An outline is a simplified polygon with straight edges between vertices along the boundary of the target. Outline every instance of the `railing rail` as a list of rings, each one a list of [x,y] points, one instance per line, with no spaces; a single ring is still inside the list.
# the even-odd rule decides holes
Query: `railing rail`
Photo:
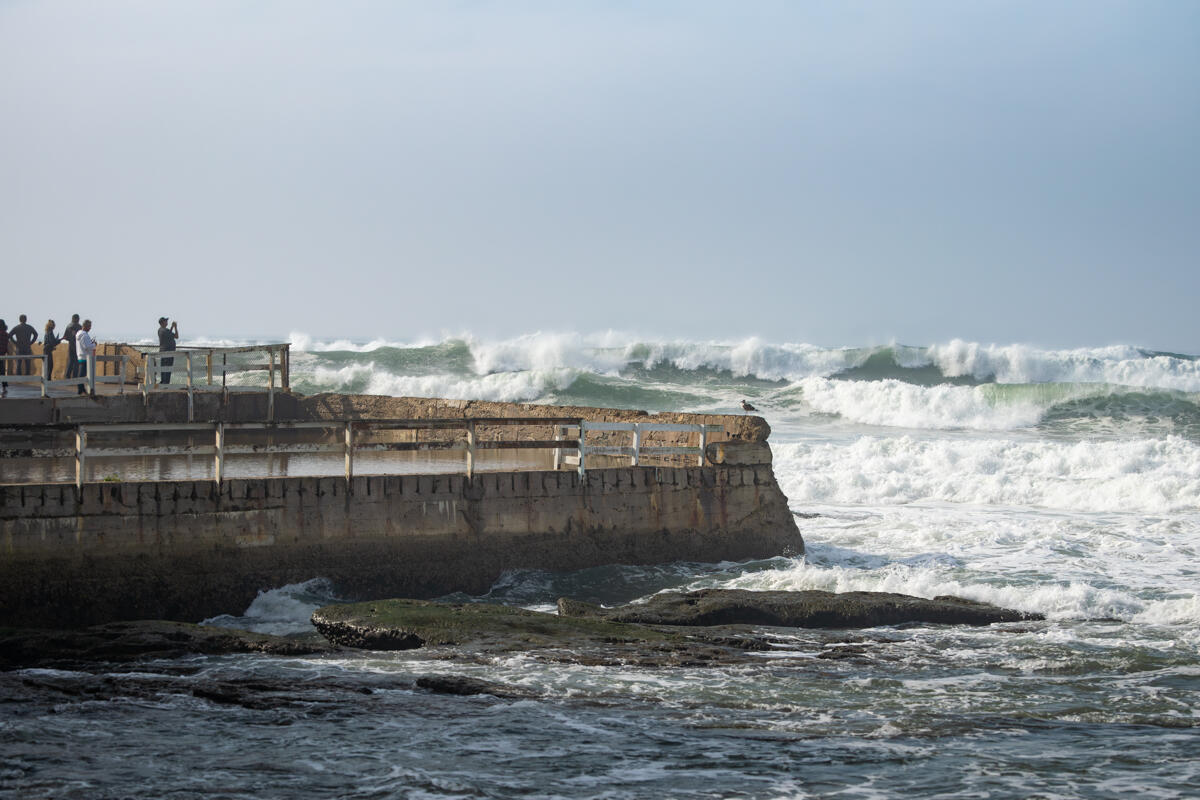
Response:
[[[49,356],[45,354],[32,354],[28,355],[10,355],[0,356],[0,362],[38,361],[37,375],[5,375],[3,381],[11,383],[30,383],[40,385],[42,397],[47,397],[49,387],[84,385],[89,395],[94,395],[96,384],[114,383],[118,384],[120,393],[124,393],[126,367],[129,360],[128,355],[89,355],[85,360],[87,364],[87,375],[74,378],[51,379],[46,376],[46,363]],[[116,375],[97,375],[96,363],[119,363],[120,367]]]
[[[538,449],[554,451],[554,470],[566,465],[576,466],[580,475],[585,475],[588,456],[629,456],[631,466],[639,466],[643,457],[667,455],[697,455],[699,465],[704,466],[707,434],[725,430],[722,425],[593,422],[577,418],[532,418],[508,417],[462,419],[383,419],[283,422],[100,423],[58,427],[74,432],[74,448],[65,450],[61,455],[74,458],[76,487],[83,488],[88,463],[96,458],[160,456],[212,456],[214,480],[219,487],[225,477],[225,458],[230,455],[343,453],[345,462],[344,476],[348,485],[354,474],[354,455],[363,452],[462,451],[465,456],[465,474],[473,476],[477,452],[485,450]],[[282,432],[315,429],[328,431],[332,441],[228,445],[226,438],[229,432],[246,431]],[[99,446],[93,439],[113,434],[155,434],[180,433],[207,434],[210,444],[187,443],[146,446]],[[426,431],[465,431],[465,441],[457,438],[399,442],[359,440],[366,433],[397,430]],[[555,438],[534,440],[478,438],[479,429],[507,426],[552,427]],[[697,433],[699,446],[650,446],[643,443],[645,433]],[[587,444],[588,433],[631,432],[632,446]],[[564,454],[563,450],[576,450],[576,455]],[[572,437],[567,435],[572,428],[578,432]]]

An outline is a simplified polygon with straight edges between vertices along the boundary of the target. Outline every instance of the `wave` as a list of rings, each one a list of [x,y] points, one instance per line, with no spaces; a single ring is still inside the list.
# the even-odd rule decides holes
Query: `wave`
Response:
[[[796,508],[819,504],[850,505],[889,505],[926,502],[1030,507],[1092,512],[1138,512],[1151,513],[1194,512],[1200,505],[1200,445],[1177,436],[1126,441],[1016,441],[1009,439],[918,439],[908,435],[892,437],[863,436],[850,443],[781,442],[772,446],[781,488]]]
[[[1001,431],[1037,427],[1047,432],[1071,433],[1075,432],[1156,435],[1179,435],[1200,441],[1200,396],[1176,391],[1131,391],[1125,387],[1103,384],[999,384],[922,386],[893,379],[870,381],[849,381],[825,378],[810,378],[761,397],[763,403],[787,414],[822,414],[865,425],[921,429]]]
[[[312,353],[376,353],[382,350],[436,350],[469,352],[472,371],[478,374],[569,368],[603,375],[615,375],[634,367],[653,370],[663,365],[688,372],[710,370],[740,378],[793,382],[812,377],[838,377],[857,380],[894,379],[924,385],[943,383],[961,384],[1096,383],[1200,393],[1200,358],[1127,346],[1052,350],[1023,345],[987,345],[959,340],[919,347],[892,343],[884,346],[829,348],[803,343],[770,343],[756,337],[722,341],[657,340],[612,331],[594,334],[539,332],[491,342],[466,335],[407,343],[380,339],[360,344],[347,340],[323,342],[301,332],[292,332],[293,351]]]
[[[1043,613],[1050,619],[1116,619],[1163,624],[1194,621],[1197,601],[1193,598],[1176,601],[1146,601],[1127,591],[1097,587],[1081,580],[1032,586],[1021,583],[994,583],[966,580],[937,565],[893,565],[873,570],[821,565],[803,559],[786,568],[745,574],[721,583],[722,587],[762,591],[772,590],[793,591],[818,590],[838,593],[856,591],[891,592],[927,598],[950,595],[1022,611]],[[713,584],[710,579],[702,579],[687,588],[698,588]]]
[[[277,635],[301,634],[313,631],[310,621],[313,611],[322,606],[345,601],[334,593],[332,582],[324,578],[315,578],[304,582],[260,591],[242,616],[222,615],[204,620],[201,624],[233,628]]]
[[[395,396],[425,397],[506,402],[528,402],[541,400],[571,385],[578,373],[572,370],[560,370],[498,373],[479,376],[456,374],[397,374],[381,368],[374,361],[352,363],[339,367],[316,367],[306,374],[292,378],[292,385],[299,391],[306,393],[341,392]]]

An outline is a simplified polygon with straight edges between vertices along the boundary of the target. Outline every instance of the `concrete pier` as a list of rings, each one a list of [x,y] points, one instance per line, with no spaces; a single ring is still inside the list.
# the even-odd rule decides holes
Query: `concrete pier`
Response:
[[[423,399],[287,396],[277,409],[300,416],[356,413],[358,418],[382,417],[511,416],[552,418],[567,414],[607,419],[720,420],[726,434],[710,445],[706,466],[612,466],[575,470],[522,469],[474,474],[357,475],[352,478],[303,476],[147,481],[119,480],[83,483],[12,483],[0,485],[0,626],[73,626],[120,619],[153,618],[195,621],[220,613],[242,613],[259,590],[324,576],[347,598],[432,597],[456,591],[484,593],[507,568],[570,570],[599,565],[734,560],[803,553],[803,541],[771,470],[766,425],[759,418],[645,414],[641,412],[500,404],[467,404]],[[42,427],[31,422],[18,429],[32,438],[52,432],[82,407],[93,420],[101,400],[52,401]],[[115,404],[107,418],[162,413],[162,409],[106,397]]]

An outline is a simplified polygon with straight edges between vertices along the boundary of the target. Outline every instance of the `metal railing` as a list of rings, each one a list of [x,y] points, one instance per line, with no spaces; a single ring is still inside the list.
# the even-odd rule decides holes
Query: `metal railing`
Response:
[[[704,466],[707,434],[724,430],[722,425],[592,422],[577,418],[509,418],[348,420],[307,422],[86,424],[74,427],[75,484],[82,489],[89,461],[98,458],[162,456],[212,456],[214,481],[219,487],[224,479],[226,456],[243,455],[342,453],[347,484],[353,478],[355,453],[388,451],[399,452],[444,450],[464,452],[466,476],[474,475],[477,452],[487,450],[534,449],[554,451],[554,470],[565,464],[575,466],[581,476],[585,474],[588,455],[629,456],[631,466],[639,466],[644,457],[683,454],[697,455],[699,466]],[[178,432],[207,435],[212,444],[137,446],[99,446],[89,442],[89,436],[116,434],[155,434]],[[242,431],[280,432],[297,430],[323,430],[333,434],[334,442],[297,442],[229,445],[226,441],[227,433]],[[505,426],[553,427],[555,438],[547,440],[480,439],[478,429]],[[421,441],[414,435],[412,441],[364,441],[371,432],[406,431],[465,431],[465,441],[456,437]],[[694,433],[699,436],[699,446],[650,446],[642,443],[643,434],[654,432]],[[631,446],[587,445],[588,433],[630,432],[633,437]],[[567,430],[579,431],[573,439],[566,436]],[[564,455],[563,450],[575,450],[577,455]],[[70,458],[71,449],[60,454]]]
[[[124,393],[126,367],[129,360],[128,355],[90,355],[85,359],[87,364],[87,375],[73,378],[49,379],[46,375],[46,363],[48,356],[44,354],[10,355],[0,356],[0,361],[8,363],[27,361],[38,361],[37,375],[4,375],[3,380],[9,383],[28,383],[40,385],[42,397],[47,397],[49,388],[63,386],[84,386],[89,395],[94,395],[96,384],[114,383],[118,384],[120,393]],[[96,375],[96,363],[119,363],[119,369],[115,375]]]
[[[228,378],[230,374],[262,371],[267,372],[268,420],[274,420],[274,411],[277,373],[280,381],[279,391],[290,391],[290,342],[232,347],[191,347],[168,351],[139,351],[145,359],[145,372],[142,382],[142,394],[146,402],[151,393],[180,389],[186,391],[188,400],[188,422],[194,421],[194,394],[198,391],[229,391]],[[264,363],[244,363],[242,359],[236,359],[230,364],[230,356],[262,354],[265,358]],[[184,375],[184,384],[170,384],[170,379],[180,372]],[[197,369],[203,363],[203,373],[197,374]],[[167,376],[167,383],[160,380],[163,375]]]
[[[579,428],[577,455],[561,455],[561,450],[556,450],[555,468],[559,468],[560,462],[570,465],[578,465],[582,475],[587,455],[629,456],[632,466],[638,466],[642,455],[680,455],[697,454],[700,467],[704,465],[708,433],[724,431],[724,427],[720,425],[647,423],[618,423],[581,421],[577,424],[556,425],[556,440],[565,436],[568,430],[573,427]],[[654,432],[681,432],[698,434],[700,444],[696,447],[684,446],[649,446],[642,443],[643,434]],[[586,432],[628,432],[633,435],[630,446],[596,445],[586,445]]]

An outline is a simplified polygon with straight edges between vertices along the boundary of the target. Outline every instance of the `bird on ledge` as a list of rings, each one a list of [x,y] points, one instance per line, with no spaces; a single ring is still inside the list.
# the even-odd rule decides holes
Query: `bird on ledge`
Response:
[[[758,410],[744,399],[741,402],[741,406],[744,411],[748,414],[750,412],[755,412]]]

